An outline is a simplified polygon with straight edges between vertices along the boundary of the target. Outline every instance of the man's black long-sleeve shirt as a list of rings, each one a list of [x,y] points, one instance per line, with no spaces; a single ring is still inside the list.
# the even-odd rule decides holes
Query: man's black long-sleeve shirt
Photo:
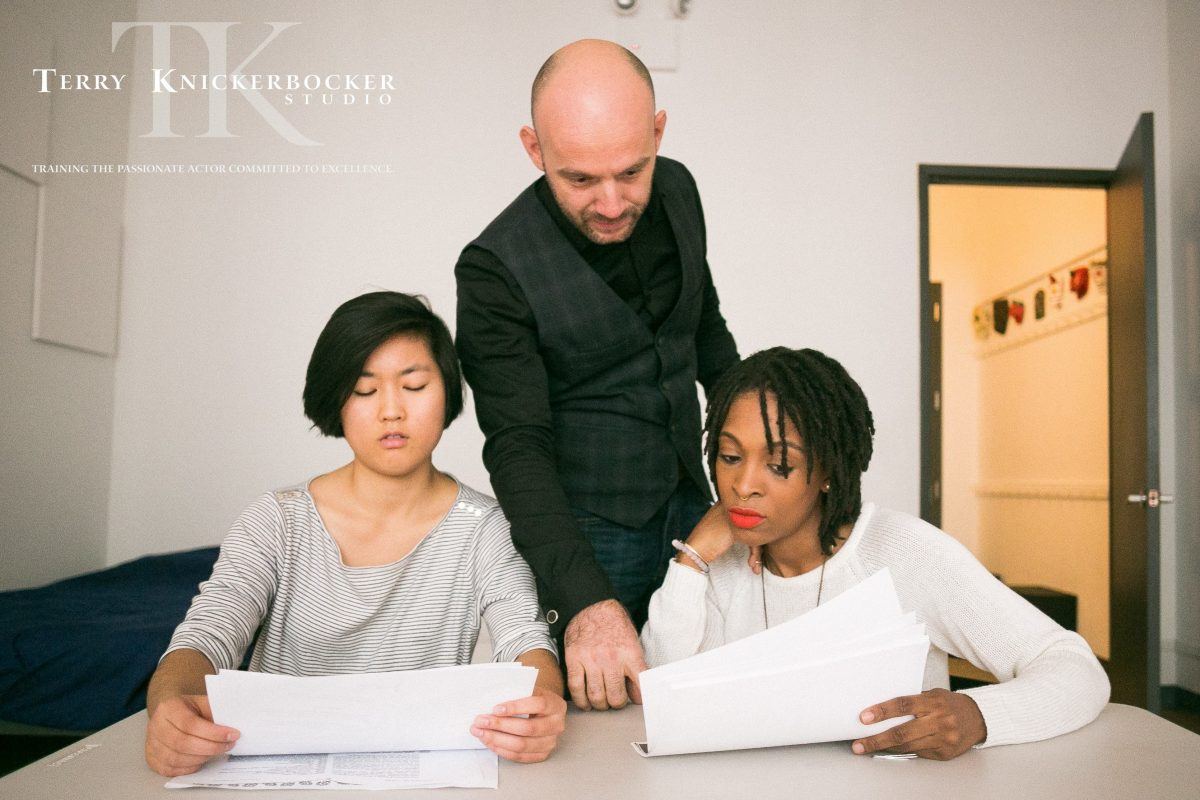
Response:
[[[473,392],[480,425],[486,437],[483,456],[498,498],[511,523],[514,542],[537,576],[541,601],[557,633],[584,607],[616,596],[578,526],[555,469],[555,451],[546,374],[541,358],[534,315],[517,282],[495,256],[477,247],[467,247],[457,264],[458,300],[457,339],[464,372]],[[651,331],[656,331],[678,303],[683,271],[676,240],[658,191],[653,189],[645,211],[627,241],[602,245],[591,242],[563,214],[543,177],[535,186],[536,195],[568,242]],[[701,313],[696,335],[698,378],[707,392],[738,354],[722,317],[706,263]]]

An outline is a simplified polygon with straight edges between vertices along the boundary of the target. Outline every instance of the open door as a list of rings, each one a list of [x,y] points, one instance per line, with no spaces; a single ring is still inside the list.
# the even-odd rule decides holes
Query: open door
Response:
[[[1141,706],[1157,713],[1160,703],[1160,551],[1158,507],[1162,501],[1159,480],[1155,216],[1152,113],[1142,114],[1109,184],[1107,205],[1109,261],[1110,557],[1111,652],[1108,671],[1112,682],[1112,701]]]
[[[929,281],[929,186],[937,184],[1103,188],[1107,191],[1109,415],[1109,472],[1110,656],[1106,666],[1112,685],[1112,701],[1160,710],[1160,557],[1159,506],[1174,499],[1162,493],[1159,481],[1159,432],[1153,114],[1142,114],[1115,170],[1096,170],[923,164],[919,166],[921,393],[921,517],[936,523],[941,517],[941,376],[940,319],[935,301],[939,289]]]

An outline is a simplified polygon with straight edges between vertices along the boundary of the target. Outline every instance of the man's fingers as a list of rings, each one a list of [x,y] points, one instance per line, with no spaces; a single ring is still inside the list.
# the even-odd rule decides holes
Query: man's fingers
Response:
[[[638,677],[626,677],[626,690],[631,702],[635,704],[641,705],[643,701],[640,689],[640,683]]]
[[[607,704],[602,671],[597,664],[590,662],[577,662],[568,667],[568,684],[574,703],[582,710],[607,710]]]
[[[603,674],[602,670],[596,665],[591,665],[585,670],[586,696],[592,708],[599,710],[607,710],[608,706]]]
[[[577,663],[569,663],[567,677],[568,688],[573,702],[580,710],[589,710],[591,706],[587,699],[585,675],[582,666]]]
[[[619,668],[604,670],[604,686],[608,705],[612,708],[617,709],[624,707],[629,701],[625,686],[625,674]]]
[[[626,662],[624,676],[626,680],[626,690],[630,701],[636,704],[642,704],[642,698],[640,688],[640,673],[647,669],[647,665],[642,654],[639,653],[637,658],[632,662]]]
[[[588,607],[577,614],[568,625],[565,638],[568,684],[572,699],[579,708],[603,710],[622,707],[630,701],[640,702],[641,696],[636,686],[638,673],[645,669],[644,657],[634,628],[626,610],[616,600],[606,600]],[[633,687],[626,687],[626,678],[632,679]]]

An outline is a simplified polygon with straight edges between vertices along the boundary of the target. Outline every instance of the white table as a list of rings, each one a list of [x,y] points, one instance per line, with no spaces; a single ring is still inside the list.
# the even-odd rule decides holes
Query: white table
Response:
[[[971,751],[951,762],[893,761],[851,755],[847,743],[839,743],[645,759],[634,752],[629,743],[644,736],[640,707],[613,712],[571,713],[559,750],[543,765],[517,765],[501,761],[499,790],[409,790],[398,794],[374,792],[265,791],[248,793],[283,800],[298,796],[334,799],[395,797],[455,800],[459,798],[522,799],[594,798],[608,800],[777,798],[919,798],[936,800],[997,798],[1002,800],[1136,798],[1197,800],[1200,796],[1200,736],[1140,709],[1111,703],[1095,722],[1074,733],[1044,742]],[[0,799],[25,800],[76,798],[124,800],[170,797],[174,800],[241,800],[247,792],[199,789],[165,790],[165,779],[151,772],[143,760],[144,711],[0,779]]]

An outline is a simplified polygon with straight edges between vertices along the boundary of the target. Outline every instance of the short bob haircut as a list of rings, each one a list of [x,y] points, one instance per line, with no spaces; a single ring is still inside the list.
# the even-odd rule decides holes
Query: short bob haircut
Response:
[[[861,512],[861,477],[872,457],[874,426],[872,415],[862,389],[838,361],[816,350],[776,347],[756,353],[730,368],[720,379],[709,401],[705,426],[705,451],[711,476],[715,484],[719,437],[733,402],[747,393],[757,396],[768,450],[773,450],[784,437],[786,416],[802,438],[806,464],[788,465],[788,447],[780,448],[781,470],[788,475],[798,466],[807,470],[806,480],[811,480],[813,468],[819,464],[829,477],[830,489],[821,495],[821,519],[818,538],[823,552],[828,556],[837,542],[839,528],[854,521]],[[776,398],[777,418],[769,419],[767,396]]]
[[[426,298],[392,291],[379,291],[361,295],[346,302],[336,309],[318,338],[308,365],[303,395],[304,413],[325,436],[344,437],[341,412],[361,375],[365,362],[378,347],[395,336],[413,336],[426,343],[440,372],[445,389],[445,428],[462,412],[464,397],[462,376],[452,338],[445,324],[431,309]]]

